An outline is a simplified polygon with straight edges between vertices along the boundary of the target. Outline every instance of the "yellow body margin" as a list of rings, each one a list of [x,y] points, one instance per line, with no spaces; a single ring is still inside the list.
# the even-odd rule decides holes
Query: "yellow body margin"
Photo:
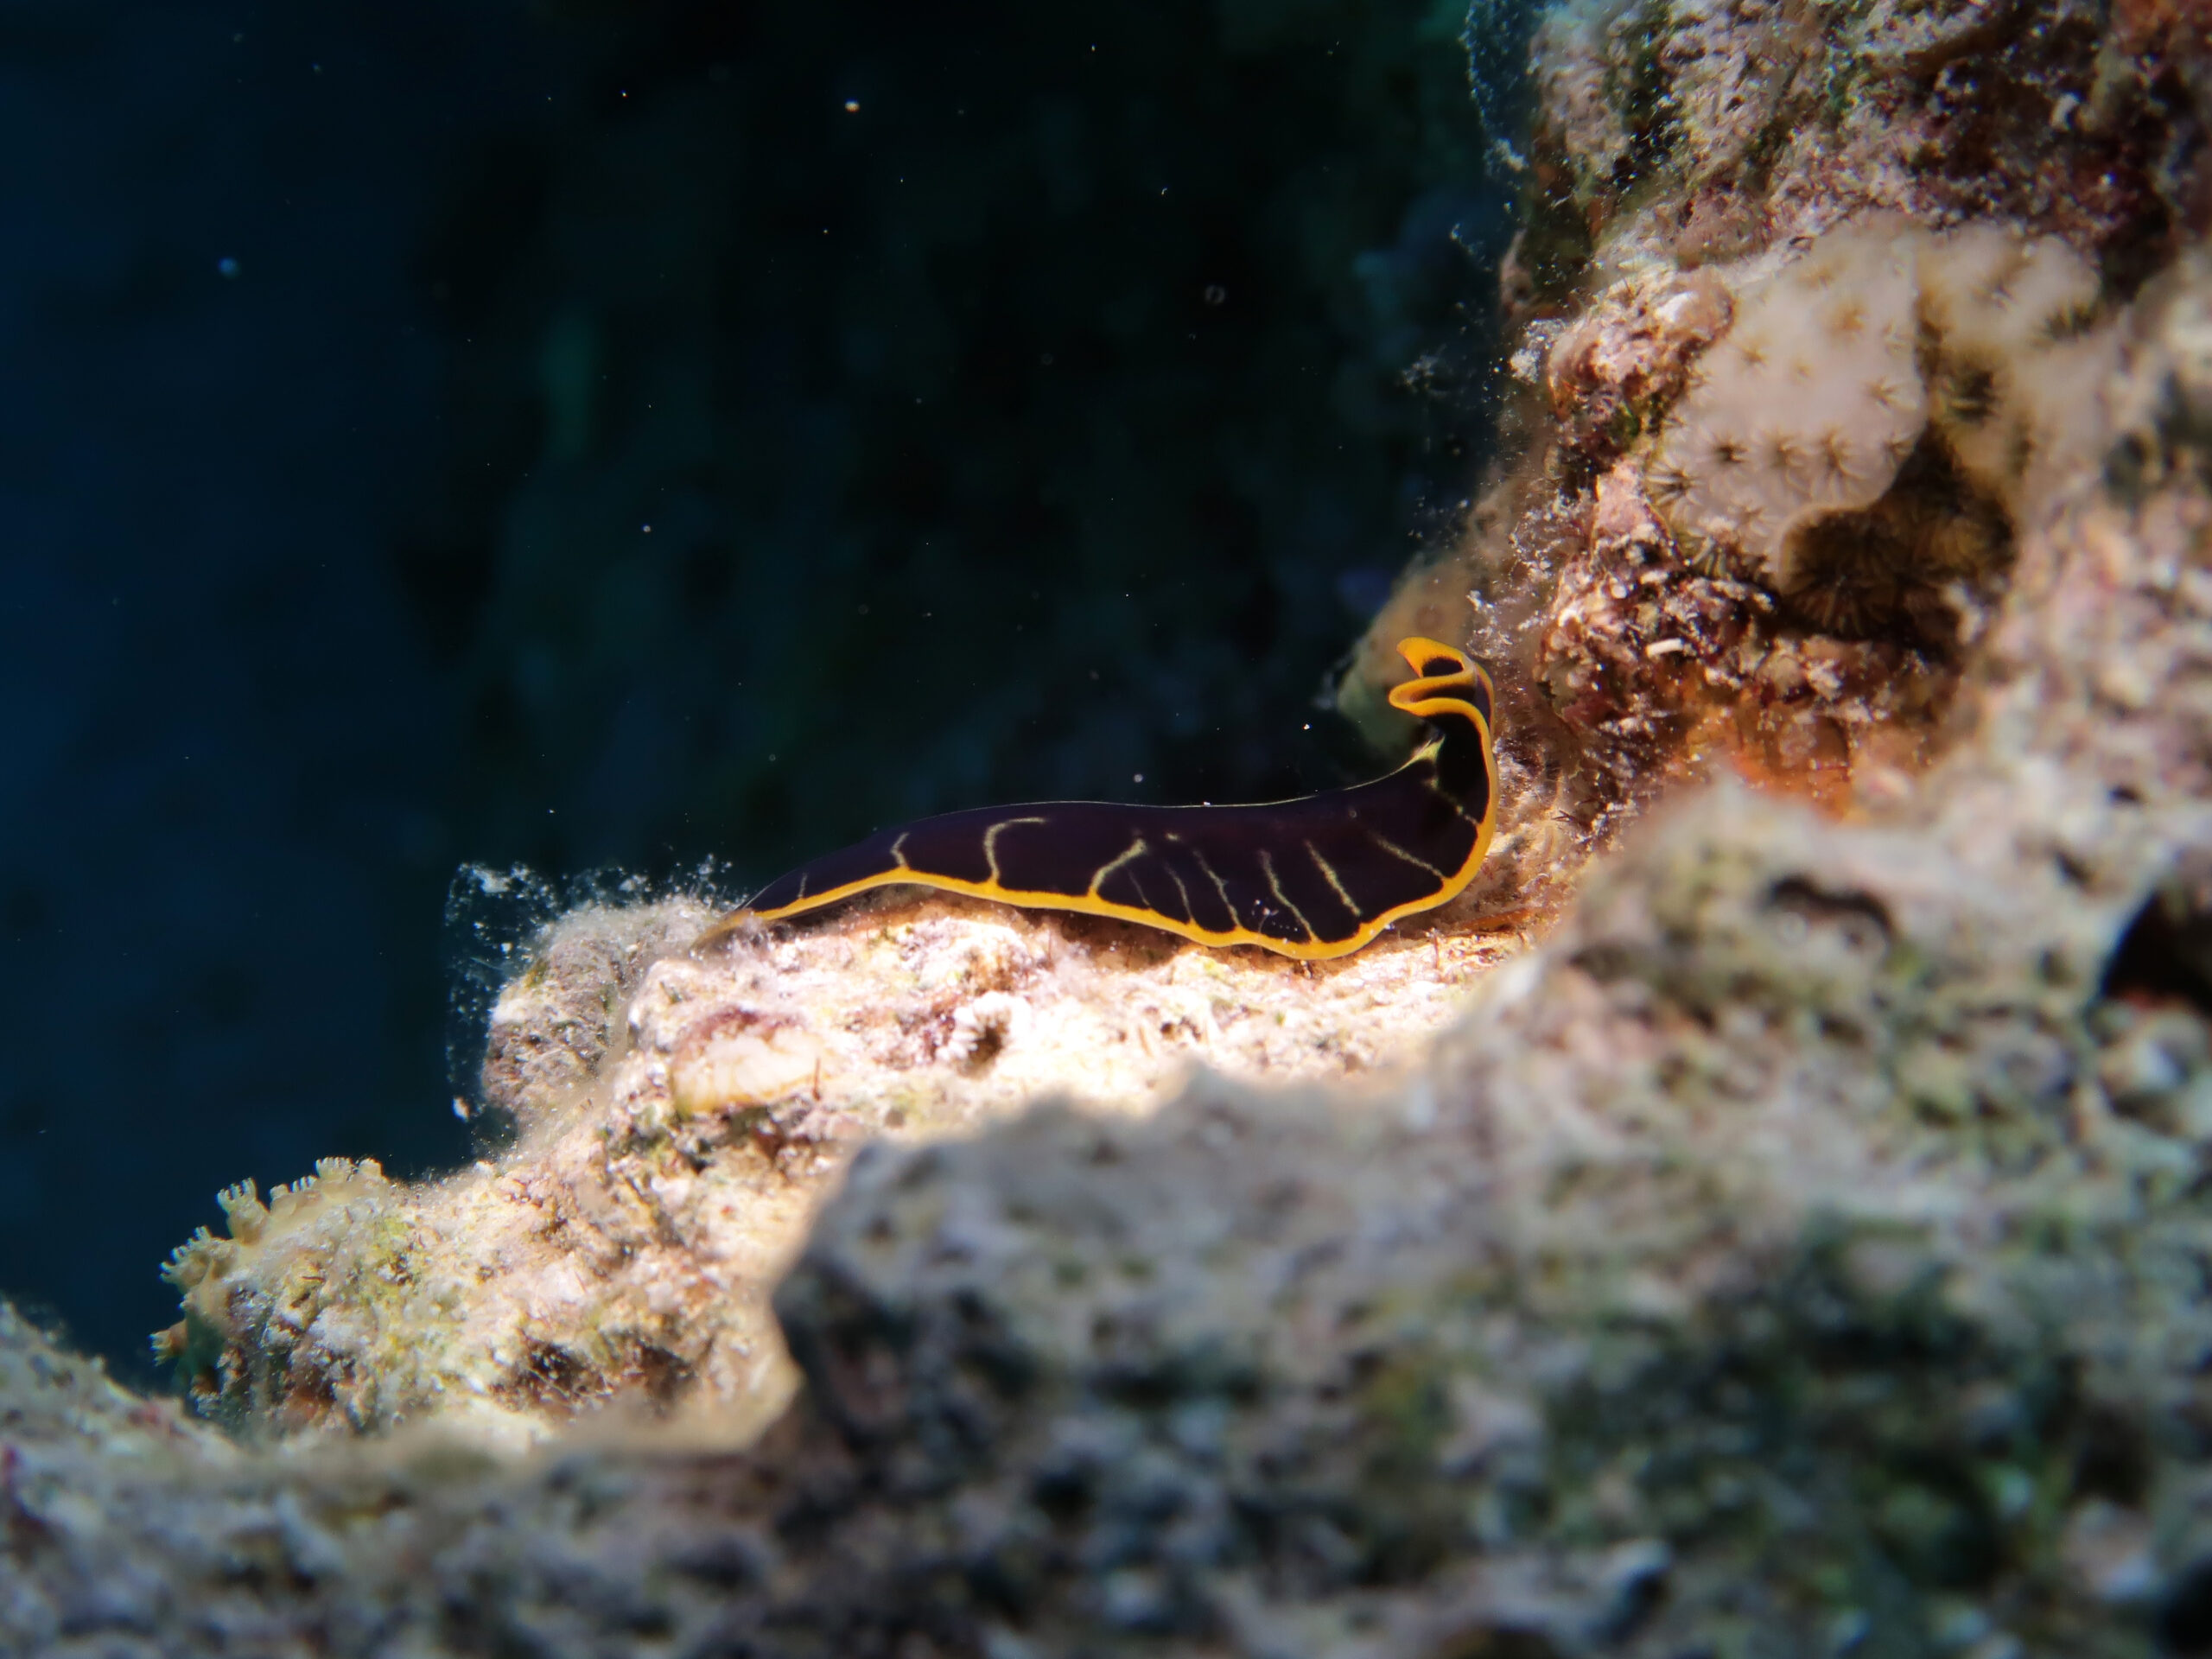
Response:
[[[1465,888],[1484,861],[1495,834],[1498,795],[1496,759],[1491,726],[1467,694],[1479,681],[1489,702],[1490,683],[1483,670],[1459,649],[1415,636],[1400,641],[1398,649],[1417,677],[1389,690],[1389,702],[1404,713],[1423,719],[1469,718],[1479,729],[1487,777],[1486,804],[1471,853],[1431,894],[1395,907],[1341,939],[1295,942],[1266,937],[1241,927],[1213,932],[1144,909],[1096,898],[1013,889],[995,881],[976,882],[895,868],[766,911],[741,911],[701,936],[701,945],[728,934],[748,918],[763,924],[780,920],[885,886],[918,885],[1027,908],[1045,908],[1109,917],[1167,931],[1211,947],[1249,944],[1300,960],[1325,960],[1351,954],[1401,918],[1447,904]],[[1421,747],[1408,765],[1433,752],[1445,741],[1438,736]],[[1447,660],[1449,671],[1427,674],[1423,671]]]

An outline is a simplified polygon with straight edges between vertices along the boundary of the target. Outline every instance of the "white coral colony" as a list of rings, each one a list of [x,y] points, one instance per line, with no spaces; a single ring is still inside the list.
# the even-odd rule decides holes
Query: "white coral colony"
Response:
[[[2104,425],[2096,393],[2110,369],[2117,331],[2096,324],[2101,285],[2094,268],[2068,245],[2054,238],[2025,240],[1994,226],[1977,226],[1931,238],[1921,258],[1921,315],[1934,357],[1930,416],[1962,471],[1984,489],[2016,506],[2079,465]]]
[[[1793,588],[1792,535],[1812,519],[1869,506],[1886,492],[1926,422],[1927,391],[1916,363],[1916,282],[1910,246],[1885,228],[1831,233],[1802,260],[1738,290],[1734,326],[1700,360],[1647,473],[1650,493],[1693,557],[1732,550],[1781,592]]]
[[[1792,594],[1804,580],[1808,531],[1843,514],[1866,511],[1882,499],[1931,428],[1942,441],[1944,461],[1966,481],[2016,514],[2042,480],[2056,476],[2094,421],[2091,397],[2111,350],[2111,331],[2093,329],[2099,283],[2088,263],[2056,238],[2029,239],[1994,225],[1931,234],[1883,217],[1834,228],[1778,270],[1770,257],[1719,272],[1733,291],[1736,317],[1729,331],[1703,353],[1646,464],[1646,486],[1689,557],[1732,563],[1779,594]]]

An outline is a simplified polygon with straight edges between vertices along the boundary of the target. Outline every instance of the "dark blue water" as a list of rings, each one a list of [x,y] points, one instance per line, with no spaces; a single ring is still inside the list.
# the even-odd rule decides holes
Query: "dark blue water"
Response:
[[[1217,799],[1294,791],[1363,764],[1313,697],[1392,573],[1471,490],[1486,427],[1494,264],[1504,232],[1451,6],[1221,4],[787,8],[693,4],[16,3],[0,10],[0,980],[21,1037],[0,1079],[0,1283],[111,1354],[133,1355],[173,1305],[154,1270],[233,1179],[289,1179],[334,1152],[424,1173],[468,1156],[442,1056],[441,898],[461,860],[676,875],[716,856],[739,884],[902,816],[1039,794]]]

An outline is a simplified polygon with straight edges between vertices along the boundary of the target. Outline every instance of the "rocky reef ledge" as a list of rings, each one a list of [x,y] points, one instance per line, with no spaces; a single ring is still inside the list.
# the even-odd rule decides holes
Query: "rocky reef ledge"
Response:
[[[703,915],[683,904],[581,913],[553,930],[495,1016],[486,1087],[518,1133],[497,1161],[426,1189],[334,1160],[292,1189],[226,1193],[229,1232],[179,1252],[185,1319],[162,1341],[223,1426],[129,1394],[13,1315],[0,1315],[0,1649],[50,1654],[435,1654],[1726,1656],[2212,1653],[2212,261],[2205,231],[2206,18],[2200,7],[1662,5],[1557,10],[1539,31],[1518,445],[1459,544],[1401,588],[1398,620],[1478,597],[1473,632],[1499,668],[1513,807],[1495,871],[1433,927],[1314,971],[932,898],[689,954]]]

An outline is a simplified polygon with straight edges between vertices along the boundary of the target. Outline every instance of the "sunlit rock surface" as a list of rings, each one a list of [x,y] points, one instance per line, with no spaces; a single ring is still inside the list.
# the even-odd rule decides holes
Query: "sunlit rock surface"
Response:
[[[1149,1111],[1200,1068],[1258,1083],[1332,1082],[1370,1095],[1391,1087],[1486,968],[1522,947],[1524,912],[1460,901],[1346,959],[1306,967],[1257,951],[1214,952],[1135,926],[896,893],[793,928],[748,931],[694,955],[687,947],[712,918],[696,901],[583,908],[556,923],[491,1014],[486,1103],[514,1122],[512,1147],[467,1173],[410,1190],[341,1160],[264,1203],[245,1191],[223,1194],[228,1236],[198,1238],[171,1263],[187,1317],[161,1340],[213,1412],[245,1428],[383,1427],[454,1414],[506,1440],[524,1440],[610,1398],[711,1415],[720,1433],[764,1420],[785,1402],[792,1380],[766,1301],[855,1144],[969,1134],[1050,1093],[1113,1111]]]
[[[1588,231],[1677,216],[1730,260],[1876,207],[2004,219],[2097,255],[2113,368],[2080,394],[2085,460],[2012,518],[2010,556],[1946,645],[1878,636],[1855,658],[1817,629],[1758,636],[1796,666],[1753,710],[1811,707],[1843,730],[1836,788],[1770,730],[1697,738],[1683,686],[1718,658],[1649,651],[1573,719],[1542,674],[1500,683],[1514,807],[1497,871],[1426,933],[1315,971],[934,899],[851,912],[690,957],[684,906],[572,918],[500,1007],[486,1077],[517,1140],[479,1173],[423,1191],[334,1166],[327,1197],[230,1195],[233,1232],[180,1258],[197,1310],[170,1338],[248,1444],[130,1398],[16,1322],[0,1327],[0,1634],[40,1652],[1478,1655],[2185,1654],[2212,1650],[2212,1455],[2205,1433],[2212,1235],[2212,268],[2189,160],[2202,71],[2183,21],[1977,7],[1820,18],[1760,8],[1561,16],[1539,37],[1546,114],[1532,157]],[[1559,566],[1480,564],[1499,660],[1542,666],[1571,566],[1597,641],[1704,597],[1772,632],[1750,573],[1688,569],[1639,482],[1647,423],[1583,420],[1571,376],[1549,385],[1493,549],[1556,535]],[[1562,277],[1556,339],[1610,315],[1619,331],[1573,359],[1680,396],[1729,321],[1675,248],[1657,276]],[[1658,157],[1643,137],[1662,106],[1681,130]],[[1907,672],[1941,693],[1883,701]]]

